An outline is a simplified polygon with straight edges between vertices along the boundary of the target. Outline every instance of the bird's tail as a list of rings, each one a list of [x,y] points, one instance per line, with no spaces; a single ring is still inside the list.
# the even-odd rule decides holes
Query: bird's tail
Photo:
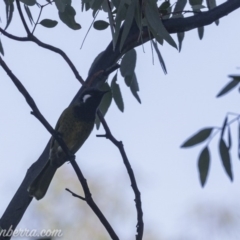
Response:
[[[48,161],[44,167],[36,178],[28,188],[27,191],[29,192],[30,196],[34,197],[38,200],[42,199],[45,195],[51,182],[56,171],[58,167],[56,165],[52,165],[50,160],[48,160]]]

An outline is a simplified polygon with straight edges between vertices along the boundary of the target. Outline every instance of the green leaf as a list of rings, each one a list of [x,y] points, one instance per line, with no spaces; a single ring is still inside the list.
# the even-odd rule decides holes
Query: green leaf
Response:
[[[228,147],[227,147],[225,142],[221,137],[219,144],[219,150],[222,162],[223,165],[225,170],[231,181],[233,181],[233,178],[231,166],[230,156]]]
[[[122,113],[124,110],[124,104],[122,96],[119,85],[117,83],[117,73],[116,73],[113,78],[111,83],[111,87],[113,98],[117,106]]]
[[[166,66],[161,54],[159,48],[158,50],[157,42],[153,41],[152,42],[152,43],[157,54],[159,61],[164,73],[167,74],[167,71]]]
[[[67,5],[64,12],[60,12],[59,10],[59,16],[62,22],[64,23],[70,28],[74,30],[79,30],[81,27],[81,25],[76,22],[75,19],[76,12],[72,6],[68,5]]]
[[[104,83],[100,88],[100,90],[106,91],[110,91],[109,92],[105,94],[103,98],[99,107],[99,109],[102,113],[104,117],[105,116],[111,104],[112,100],[112,94],[111,89],[108,83]],[[95,123],[98,130],[100,126],[100,121],[98,117],[96,117]]]
[[[92,5],[91,7],[93,10],[93,17],[95,17],[96,12],[99,10],[101,10],[101,6],[102,6],[104,0],[95,0]]]
[[[131,50],[126,53],[122,59],[120,69],[121,75],[124,77],[128,76],[132,76],[134,72],[136,64],[136,59],[137,57],[135,49],[133,49]]]
[[[125,17],[124,25],[121,37],[120,46],[120,51],[122,50],[123,44],[124,44],[129,32],[132,25],[133,20],[134,18],[136,5],[136,1],[132,1],[128,7],[126,14],[126,19]]]
[[[120,3],[120,0],[113,0],[111,1],[115,8],[119,8],[118,7]]]
[[[207,4],[207,6],[209,9],[210,10],[216,7],[217,5],[216,4],[216,0],[206,0]],[[215,21],[216,25],[219,25],[219,20],[217,20]]]
[[[202,40],[204,33],[204,27],[199,27],[198,30],[199,39]]]
[[[238,119],[238,157],[240,160],[240,122]]]
[[[109,9],[109,5],[110,5],[110,9],[112,12],[112,14],[114,14],[112,10],[113,10],[114,7],[113,3],[112,2],[104,1],[103,0],[101,7],[104,12],[108,13]],[[116,10],[117,9],[114,10],[115,12]]]
[[[197,5],[201,5],[203,2],[203,0],[189,0],[189,4],[192,6]]]
[[[13,5],[14,0],[4,0],[6,7],[6,25],[4,29],[5,30],[7,29],[11,22],[13,14],[14,8],[14,3]]]
[[[232,144],[231,135],[231,131],[229,125],[228,126],[228,148],[230,151]]]
[[[185,34],[184,32],[178,32],[177,35],[178,40],[179,44],[179,52],[180,52],[182,48],[182,44]]]
[[[115,19],[116,24],[115,28],[115,32],[113,38],[113,47],[115,50],[115,46],[117,42],[119,36],[121,24],[124,19],[125,19],[126,13],[127,10],[125,5],[127,4],[127,0],[121,0],[119,4],[117,9],[117,13]]]
[[[55,4],[59,12],[64,12],[67,5],[71,5],[71,0],[55,0]]]
[[[200,154],[198,161],[198,166],[200,181],[203,188],[204,186],[205,185],[209,170],[210,160],[210,156],[209,152],[208,147],[205,147]]]
[[[164,2],[158,7],[159,11],[162,15],[164,15],[168,13],[168,7],[169,9],[171,5],[169,1],[166,1]]]
[[[20,0],[21,2],[29,6],[34,6],[36,4],[36,0]]]
[[[207,128],[203,129],[198,132],[191,137],[185,142],[181,145],[181,148],[190,147],[200,143],[204,141],[211,135],[213,128]]]
[[[131,86],[130,84],[130,89],[133,95],[137,100],[141,105],[141,100],[137,92],[139,91],[139,87],[135,73],[134,73],[132,77]]]
[[[59,23],[57,21],[49,19],[44,19],[38,24],[40,24],[45,27],[50,28],[56,27],[55,26]]]
[[[182,12],[184,9],[187,3],[187,0],[178,0],[176,3],[174,10],[174,12]],[[183,14],[181,13],[180,13],[181,15]],[[176,16],[175,14],[174,16]]]
[[[240,80],[240,76],[236,76],[238,77],[233,78],[233,80],[228,83],[217,95],[216,97],[218,97],[222,96],[230,91],[238,85]]]
[[[128,76],[124,76],[126,77],[124,78],[126,86],[130,87],[132,82],[133,76],[134,75],[126,75]]]
[[[146,2],[145,9],[145,14],[148,26],[150,29],[152,33],[158,42],[161,43],[161,41],[159,41],[158,37],[162,38],[169,43],[169,44],[177,49],[177,45],[164,26],[159,16],[157,5],[155,0],[149,0]]]
[[[105,21],[101,20],[97,20],[99,21],[95,21],[93,25],[93,27],[97,30],[102,30],[106,29],[109,25],[109,23]]]
[[[30,10],[28,6],[24,4],[24,8],[26,12],[28,17],[31,24],[31,26],[33,22],[34,24],[34,21]]]
[[[226,116],[222,127],[221,134],[221,138],[223,138],[226,126],[228,122],[228,117]]]
[[[0,40],[0,52],[4,57],[4,50],[1,42],[1,38]]]

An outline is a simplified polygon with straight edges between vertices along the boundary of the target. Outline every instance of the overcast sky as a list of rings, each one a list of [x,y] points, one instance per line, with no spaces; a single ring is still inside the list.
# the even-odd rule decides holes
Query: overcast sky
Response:
[[[134,98],[119,74],[118,80],[124,97],[125,112],[121,113],[113,102],[107,114],[106,119],[115,137],[123,142],[133,168],[141,191],[146,229],[152,228],[167,239],[176,239],[180,236],[188,236],[192,239],[240,239],[240,230],[229,231],[233,225],[220,214],[227,212],[234,223],[240,223],[239,201],[240,193],[239,160],[237,156],[237,124],[232,124],[233,147],[231,152],[234,181],[230,182],[222,166],[217,148],[219,135],[210,143],[211,155],[211,164],[206,186],[202,188],[199,181],[197,167],[197,158],[204,144],[190,149],[180,149],[180,145],[190,136],[202,128],[210,126],[221,126],[227,112],[239,112],[239,93],[237,89],[219,99],[215,97],[222,87],[230,80],[227,76],[231,74],[239,74],[240,32],[237,24],[239,20],[239,9],[220,20],[219,26],[213,25],[205,27],[204,38],[200,41],[196,30],[186,33],[181,53],[167,44],[159,47],[168,70],[168,74],[164,75],[155,53],[153,65],[151,47],[149,43],[137,48],[137,61],[136,72],[140,90],[141,106]],[[30,114],[30,108],[4,71],[0,67],[0,107],[2,111],[0,120],[1,144],[0,193],[1,199],[0,210],[2,214],[25,176],[27,170],[42,152],[50,136],[38,120]],[[4,60],[25,86],[36,102],[40,110],[53,127],[60,114],[68,105],[80,87],[73,74],[61,57],[32,43],[16,42],[1,36],[5,52]],[[104,133],[102,128],[98,132],[94,129],[90,137],[77,154],[77,160],[89,181],[102,181],[106,183],[103,187],[114,186],[123,191],[121,197],[127,198],[127,207],[131,209],[129,228],[123,229],[118,226],[120,236],[134,236],[136,219],[133,198],[128,178],[119,153],[108,140],[96,138],[95,134]],[[93,29],[89,33],[82,50],[80,47],[91,21],[91,15],[79,12],[80,7],[75,0],[72,6],[78,6],[76,19],[82,26],[81,31],[72,31],[60,22],[53,30],[38,26],[35,33],[40,40],[58,47],[65,51],[77,67],[81,76],[85,79],[90,66],[97,54],[105,49],[111,39],[110,29],[100,32]],[[8,31],[18,36],[26,36],[15,9],[14,19]],[[56,9],[52,6],[43,11],[42,19],[49,18],[58,20]],[[27,221],[28,211],[20,226],[29,228],[33,225]],[[0,9],[0,15],[4,26],[5,9]],[[52,188],[41,202],[49,201]],[[217,225],[222,218],[228,222],[224,225]],[[34,200],[31,204],[32,209],[40,203]],[[103,13],[97,19],[108,20]],[[219,226],[223,229],[221,233],[215,231]],[[71,170],[69,164],[62,167]],[[205,216],[209,224],[204,225]]]

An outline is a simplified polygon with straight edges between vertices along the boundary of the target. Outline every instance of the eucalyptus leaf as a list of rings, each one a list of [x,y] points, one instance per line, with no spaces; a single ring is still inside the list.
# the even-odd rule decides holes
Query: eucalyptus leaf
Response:
[[[170,7],[171,6],[170,1],[166,1],[164,2],[158,7],[159,11],[162,15],[164,15],[168,14],[168,10]]]
[[[187,0],[178,0],[176,3],[175,7],[173,12],[181,12],[179,14],[182,15],[182,13],[181,13],[184,9],[187,3]],[[176,15],[175,13],[174,16],[173,17],[179,16],[178,15],[178,14]]]
[[[130,87],[132,82],[133,76],[134,75],[128,75],[124,77],[125,82],[126,86]]]
[[[185,34],[184,32],[178,32],[177,35],[178,40],[179,44],[179,48],[178,46],[179,49],[179,53],[180,52],[182,48],[182,44]]]
[[[20,0],[21,2],[29,6],[34,6],[36,4],[36,0]]]
[[[240,160],[240,122],[238,119],[238,157]]]
[[[118,8],[119,4],[120,4],[121,0],[113,0],[111,1],[114,7],[117,8]]]
[[[101,5],[102,5],[104,0],[95,0],[92,5],[91,7],[93,10],[93,17],[94,17],[97,11],[101,9]]]
[[[199,27],[198,30],[199,39],[202,40],[204,33],[204,27]]]
[[[128,76],[132,76],[134,72],[136,64],[137,55],[135,49],[133,49],[131,50],[126,53],[122,59],[120,69],[121,74],[123,77]]]
[[[71,5],[71,0],[55,0],[55,4],[59,12],[64,12],[67,5]]]
[[[216,4],[216,0],[206,0],[207,4],[207,6],[209,9],[210,10],[216,7],[217,5]],[[219,25],[219,20],[217,20],[215,21],[216,25]]]
[[[75,19],[76,12],[72,6],[68,5],[66,5],[65,10],[64,12],[60,12],[59,10],[59,16],[62,22],[64,23],[70,28],[74,30],[79,30],[81,27],[81,25],[76,22]]]
[[[124,104],[120,88],[117,82],[117,73],[116,73],[113,78],[111,83],[111,87],[113,98],[117,106],[122,113],[124,110]]]
[[[132,25],[132,24],[134,17],[136,5],[136,1],[132,1],[130,5],[129,5],[126,13],[126,17],[124,23],[124,25],[121,37],[120,46],[120,51],[122,50],[123,44],[124,44],[129,32]]]
[[[105,116],[111,104],[112,100],[112,94],[111,89],[108,83],[104,83],[100,88],[100,90],[106,91],[110,91],[104,95],[99,107],[99,109],[103,115],[104,116]],[[98,117],[96,117],[95,123],[98,130],[100,126],[100,121]]]
[[[14,10],[14,3],[13,5],[14,0],[4,0],[5,4],[6,14],[6,25],[4,29],[5,30],[7,29],[10,24],[11,23]]]
[[[127,10],[125,5],[127,2],[127,0],[121,0],[119,4],[117,9],[117,13],[115,19],[116,24],[115,28],[115,32],[113,38],[113,47],[115,50],[115,46],[117,42],[120,32],[120,29],[122,21],[125,19],[126,13]]]
[[[230,91],[238,85],[239,85],[239,83],[240,75],[238,80],[235,79],[237,78],[233,78],[233,80],[232,80],[218,93],[216,97],[219,97],[224,95]]]
[[[38,24],[40,24],[45,27],[50,28],[56,27],[55,26],[59,23],[57,21],[49,19],[44,19]]]
[[[31,24],[31,26],[34,22],[31,12],[28,6],[24,4],[24,8],[26,12],[28,17]]]
[[[131,86],[130,84],[130,89],[133,95],[137,100],[141,105],[141,100],[138,94],[139,88],[139,86],[137,80],[135,72],[132,77]]]
[[[167,74],[167,71],[166,66],[161,54],[159,48],[158,50],[157,42],[153,41],[152,42],[152,43],[157,54],[159,61],[164,73]]]
[[[4,57],[4,51],[3,46],[0,38],[0,52]]]
[[[233,181],[233,178],[231,166],[231,162],[230,157],[229,150],[224,140],[224,139],[221,138],[219,144],[219,150],[223,166],[225,170],[231,181]]]
[[[97,30],[102,30],[106,29],[109,25],[109,23],[105,21],[101,20],[97,20],[99,21],[95,21],[93,25],[93,27]]]
[[[193,146],[200,143],[204,141],[211,135],[213,128],[207,128],[203,129],[198,132],[191,137],[181,145],[181,148],[184,148]]]
[[[189,4],[192,6],[197,5],[201,5],[203,2],[203,0],[189,0]]]
[[[210,155],[208,147],[205,147],[200,154],[198,161],[198,166],[200,181],[203,188],[204,186],[205,185],[209,170],[210,160]]]
[[[231,130],[228,124],[228,148],[230,151],[232,144],[231,134]]]
[[[223,124],[221,132],[221,138],[223,138],[226,126],[227,126],[228,121],[228,117],[226,116],[224,121]]]
[[[163,39],[169,43],[169,44],[177,49],[177,45],[164,26],[161,19],[160,19],[157,6],[155,0],[148,0],[145,5],[145,16],[149,27],[152,33],[157,40],[158,42],[158,36],[162,37]]]

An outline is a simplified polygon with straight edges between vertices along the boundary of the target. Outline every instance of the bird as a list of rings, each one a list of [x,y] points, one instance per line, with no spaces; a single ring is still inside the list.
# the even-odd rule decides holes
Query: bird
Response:
[[[85,141],[89,136],[94,126],[95,119],[97,110],[100,104],[103,97],[108,91],[101,91],[95,88],[87,88],[81,95],[77,100],[77,102],[71,105],[64,110],[58,120],[56,125],[55,130],[65,143],[68,148],[70,154],[73,155],[79,150]],[[66,155],[59,144],[53,136],[50,144],[49,158],[47,162],[43,168],[37,176],[30,185],[27,190],[30,196],[34,197],[38,200],[42,199],[45,195],[53,178],[55,173],[59,167],[63,165],[68,159]]]

